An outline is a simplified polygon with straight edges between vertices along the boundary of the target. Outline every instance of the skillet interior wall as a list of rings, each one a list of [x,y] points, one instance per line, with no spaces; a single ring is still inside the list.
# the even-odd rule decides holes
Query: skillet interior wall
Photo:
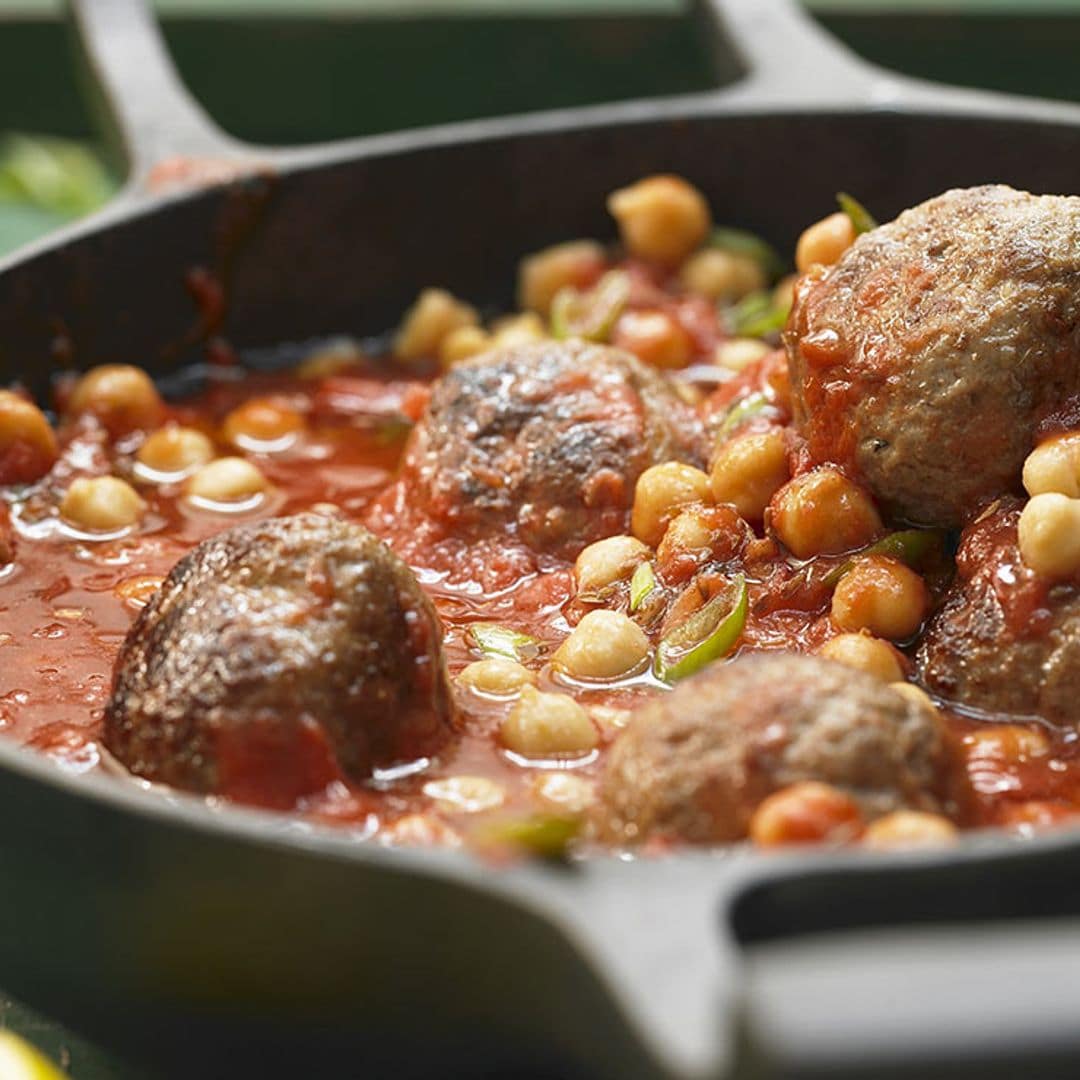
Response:
[[[421,286],[442,285],[478,304],[509,306],[519,256],[560,238],[613,236],[603,201],[614,187],[661,168],[686,175],[708,192],[717,219],[761,232],[789,252],[801,228],[830,209],[838,188],[856,193],[881,220],[947,187],[999,180],[1037,191],[1073,193],[1080,130],[1007,121],[917,117],[888,113],[859,116],[774,115],[653,120],[528,137],[515,136],[398,153],[390,157],[325,165],[242,184],[239,191],[201,193],[39,256],[0,277],[0,380],[21,379],[40,393],[58,363],[134,362],[160,372],[202,356],[192,337],[199,330],[197,312],[184,278],[193,267],[206,267],[226,280],[230,304],[221,331],[241,350],[332,333],[376,334],[392,326]]]

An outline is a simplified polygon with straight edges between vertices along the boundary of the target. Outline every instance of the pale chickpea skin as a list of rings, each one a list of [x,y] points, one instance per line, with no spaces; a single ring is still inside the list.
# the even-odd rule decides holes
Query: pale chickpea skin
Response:
[[[262,472],[251,462],[239,457],[223,457],[201,467],[188,479],[185,490],[188,497],[197,501],[225,505],[232,503],[245,503],[268,490],[269,484]]]
[[[503,786],[485,777],[469,775],[459,775],[427,782],[423,788],[424,794],[433,799],[441,810],[451,813],[476,813],[498,807],[505,801],[506,793]]]
[[[71,415],[94,414],[114,438],[138,430],[150,431],[159,425],[163,412],[163,403],[150,376],[137,366],[115,364],[96,367],[85,373],[74,386],[65,405]]]
[[[215,452],[212,441],[202,432],[196,429],[175,424],[168,424],[152,433],[143,443],[136,454],[137,463],[158,478],[178,479],[188,475],[197,468],[212,460]]]
[[[771,350],[769,346],[760,340],[751,338],[732,338],[718,345],[715,350],[714,359],[715,364],[735,372],[741,372],[767,355]]]
[[[445,290],[430,288],[424,290],[413,305],[406,313],[394,341],[394,353],[402,359],[409,360],[438,356],[442,342],[450,333],[464,326],[476,326],[479,322],[477,312]]]
[[[846,631],[865,630],[876,636],[901,642],[915,634],[929,611],[930,597],[923,578],[898,560],[880,556],[858,558],[836,586],[832,600],[831,613],[834,624]]]
[[[537,680],[535,674],[516,661],[500,657],[493,657],[473,662],[466,666],[457,677],[459,683],[483,695],[498,698],[508,698],[516,696],[525,686],[534,684]]]
[[[602,274],[606,266],[605,252],[600,244],[589,240],[578,240],[555,245],[527,257],[519,265],[517,294],[519,307],[547,318],[555,295],[565,287],[585,288],[593,284]]]
[[[447,368],[482,353],[493,346],[492,338],[481,326],[460,326],[448,334],[442,341],[439,347],[439,359],[442,366]]]
[[[736,438],[722,445],[714,458],[710,471],[710,485],[713,498],[718,503],[731,503],[748,522],[760,522],[774,495],[789,479],[788,455],[783,431],[775,429],[763,432],[757,432]]]
[[[630,577],[638,565],[651,555],[650,548],[633,536],[617,535],[597,541],[582,550],[575,563],[575,577],[579,593],[596,593]]]
[[[868,825],[863,835],[863,844],[871,849],[887,850],[946,846],[955,842],[958,830],[949,820],[939,814],[910,810],[898,810],[878,818]]]
[[[1018,525],[1018,545],[1023,562],[1038,574],[1056,580],[1070,578],[1080,573],[1080,501],[1062,494],[1049,492],[1033,496],[1022,511]]]
[[[122,479],[110,476],[81,478],[72,481],[60,505],[60,516],[69,524],[78,529],[93,532],[111,532],[133,526],[139,521],[146,508],[145,503],[132,486]]]
[[[650,654],[649,640],[639,626],[624,614],[611,610],[601,609],[588,612],[554,654],[553,665],[575,678],[593,680],[611,679],[626,675],[642,667]]]
[[[837,554],[864,546],[882,531],[882,522],[868,494],[838,471],[824,466],[794,478],[777,492],[770,506],[769,523],[777,538],[798,558],[807,558],[821,554]]]
[[[889,684],[890,689],[918,707],[936,714],[938,710],[936,705],[926,692],[913,684],[906,681],[901,681]]]
[[[55,434],[44,413],[31,402],[10,391],[0,390],[0,483],[28,483],[38,479],[47,472],[58,456],[58,447]]]
[[[714,248],[706,248],[690,257],[682,266],[679,276],[680,282],[687,291],[716,300],[731,302],[739,300],[751,293],[765,289],[768,284],[768,278],[761,264],[751,256]]]
[[[503,746],[522,757],[543,759],[585,756],[597,746],[599,739],[598,732],[584,709],[572,698],[565,694],[541,692],[532,687],[524,687],[518,701],[502,724],[500,730]]]
[[[849,216],[842,212],[836,212],[808,227],[800,236],[796,249],[796,267],[800,273],[804,273],[813,265],[818,264],[830,266],[836,263],[856,239],[856,230]]]
[[[693,357],[694,346],[689,334],[675,318],[666,312],[658,310],[629,311],[619,318],[614,331],[612,344],[633,353],[646,364],[659,369],[678,369],[686,366]]]
[[[829,640],[817,651],[820,656],[864,672],[886,683],[895,683],[903,681],[904,673],[898,654],[894,648],[886,642],[863,633],[843,633]]]
[[[631,532],[641,541],[653,547],[659,544],[670,521],[682,508],[697,502],[710,502],[712,497],[708,475],[692,466],[676,462],[667,462],[649,468],[640,475],[636,484],[631,517]]]
[[[711,213],[704,197],[699,190],[678,176],[659,175],[647,178],[610,194],[607,205],[618,225],[623,244],[629,255],[667,265],[677,265],[693,252],[705,239],[712,225]]]
[[[293,442],[306,426],[305,418],[300,412],[285,402],[267,398],[254,398],[245,402],[229,413],[223,422],[222,433],[226,441],[239,449],[258,450],[280,449]]]
[[[794,844],[849,841],[862,832],[862,819],[859,807],[849,795],[831,785],[814,781],[805,781],[793,784],[767,797],[756,809],[750,820],[749,833],[751,840],[759,846],[770,847]]]
[[[1023,484],[1029,495],[1034,496],[1047,493],[1057,493],[1073,498],[1080,498],[1080,432],[1071,432],[1045,441],[1033,450],[1026,459],[1023,469]]]
[[[499,348],[510,347],[542,341],[547,337],[547,328],[539,315],[531,311],[505,317],[496,321],[491,328],[493,346]]]

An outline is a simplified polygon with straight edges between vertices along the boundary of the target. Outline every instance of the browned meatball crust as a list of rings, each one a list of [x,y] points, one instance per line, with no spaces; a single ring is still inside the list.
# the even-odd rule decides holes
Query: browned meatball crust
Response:
[[[713,666],[637,711],[613,746],[601,782],[596,828],[601,840],[630,846],[654,838],[704,844],[730,842],[745,837],[754,808],[771,792],[798,781],[818,780],[847,791],[871,818],[902,807],[940,812],[952,810],[949,795],[953,781],[953,746],[936,715],[865,674],[817,657],[768,652]]]
[[[539,343],[496,351],[455,367],[435,385],[429,407],[406,451],[401,474],[416,505],[456,535],[468,538],[512,528],[533,549],[571,557],[589,542],[625,530],[637,477],[650,465],[672,459],[700,463],[704,451],[701,424],[663,377],[626,352],[576,341]]]
[[[1066,405],[1080,390],[1080,197],[1035,196],[999,185],[949,191],[902,214],[893,222],[861,236],[832,269],[813,271],[800,283],[785,338],[790,363],[796,416],[814,460],[851,466],[888,509],[911,522],[951,527],[964,523],[987,500],[1018,489],[1023,460],[1033,447],[1033,432],[1046,414]]]
[[[964,531],[957,557],[957,576],[938,612],[927,625],[917,653],[918,674],[926,687],[945,700],[990,714],[1036,717],[1058,724],[1075,722],[1080,704],[1080,582],[1051,583],[1024,566],[1017,545],[1017,527],[1022,507],[1021,501],[1009,499]]]
[[[414,760],[438,751],[453,735],[451,698],[441,652],[441,631],[435,611],[406,565],[366,529],[338,519],[309,513],[234,527],[200,544],[178,563],[131,628],[117,658],[112,694],[105,713],[105,742],[111,753],[137,775],[201,793],[218,793],[272,805],[288,805],[307,791],[327,784],[337,770],[361,781],[376,767]]]

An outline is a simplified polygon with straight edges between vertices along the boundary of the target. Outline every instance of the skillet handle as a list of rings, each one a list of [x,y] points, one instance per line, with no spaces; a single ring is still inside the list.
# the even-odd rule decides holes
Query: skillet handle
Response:
[[[188,92],[174,66],[153,15],[144,0],[67,0],[81,59],[94,91],[107,134],[128,167],[128,192],[194,187],[230,178],[259,166],[259,153],[220,130]]]

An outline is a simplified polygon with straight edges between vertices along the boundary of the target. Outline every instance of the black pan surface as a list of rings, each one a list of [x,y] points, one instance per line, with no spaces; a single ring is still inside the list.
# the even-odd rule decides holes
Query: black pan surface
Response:
[[[530,865],[496,871],[459,852],[387,850],[277,816],[146,794],[137,785],[105,776],[69,777],[32,754],[0,741],[0,872],[6,917],[0,920],[0,970],[10,990],[88,1034],[177,1075],[480,1076],[551,1073],[645,1079],[748,1075],[1069,1075],[1080,1058],[1080,838],[1068,832],[1026,841],[972,835],[954,852],[928,855],[691,853],[634,862],[602,857],[569,867]],[[713,0],[700,6],[702,28],[746,73],[740,83],[715,93],[460,125],[299,151],[243,146],[216,130],[183,91],[139,0],[77,0],[73,6],[87,57],[131,166],[126,192],[97,218],[0,264],[0,374],[42,390],[59,366],[130,360],[161,374],[202,358],[206,337],[221,333],[241,352],[326,334],[381,332],[424,284],[443,284],[481,304],[505,303],[519,254],[568,236],[607,234],[603,198],[612,188],[659,169],[684,174],[706,192],[719,216],[762,233],[786,250],[840,189],[854,190],[883,217],[948,187],[999,180],[1037,191],[1078,192],[1080,109],[929,86],[872,70],[831,42],[787,0]],[[228,306],[213,320],[192,298],[192,269],[224,286]]]

